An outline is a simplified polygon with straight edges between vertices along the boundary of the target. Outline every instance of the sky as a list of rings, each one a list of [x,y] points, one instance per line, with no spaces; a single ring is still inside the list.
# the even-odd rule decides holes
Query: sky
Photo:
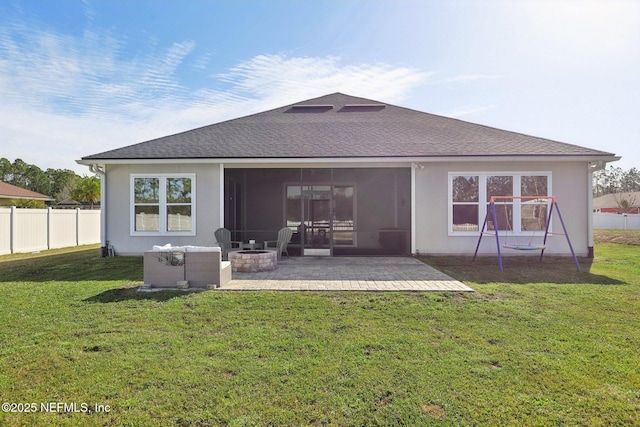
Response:
[[[23,160],[41,168],[70,169],[87,176],[90,170],[74,161],[88,155],[337,92],[614,153],[623,159],[613,164],[626,170],[640,167],[640,0],[119,0],[1,0],[0,5],[0,157]]]

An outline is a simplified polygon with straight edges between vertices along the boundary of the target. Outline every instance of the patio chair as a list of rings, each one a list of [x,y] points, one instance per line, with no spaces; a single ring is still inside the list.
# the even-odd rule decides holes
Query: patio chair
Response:
[[[224,228],[218,228],[214,233],[217,242],[222,249],[223,260],[226,261],[228,260],[228,252],[234,249],[240,249],[242,242],[238,241],[231,241],[231,233],[228,229]]]
[[[292,237],[293,232],[290,228],[284,227],[278,231],[278,236],[276,241],[264,241],[264,249],[273,248],[277,251],[277,256],[279,260],[284,252],[289,258],[288,249],[288,245]]]

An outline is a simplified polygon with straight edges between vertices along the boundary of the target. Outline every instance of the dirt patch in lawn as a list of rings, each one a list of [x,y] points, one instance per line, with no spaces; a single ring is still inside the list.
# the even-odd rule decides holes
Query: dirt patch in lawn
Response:
[[[445,416],[445,412],[444,411],[440,406],[432,404],[426,404],[426,403],[421,405],[421,410],[425,413],[436,419],[440,419]]]
[[[634,230],[607,230],[599,229],[594,231],[594,239],[596,243],[610,243],[630,245],[640,245],[640,231]]]

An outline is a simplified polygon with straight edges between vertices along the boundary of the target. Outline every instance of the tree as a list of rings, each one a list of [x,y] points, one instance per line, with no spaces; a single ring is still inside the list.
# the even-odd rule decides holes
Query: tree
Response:
[[[1,158],[0,161],[0,181],[10,183],[11,176],[12,172],[12,166],[11,162],[7,159],[5,158]]]
[[[629,213],[637,209],[637,205],[635,196],[629,193],[626,198],[624,195],[616,195],[615,200],[619,210],[619,213]]]
[[[29,209],[37,209],[46,208],[45,202],[41,200],[25,199],[12,199],[9,204],[18,208]]]
[[[71,190],[75,187],[76,183],[80,178],[75,172],[67,169],[54,169],[48,168],[46,174],[51,184],[51,191],[50,195],[55,198],[58,202],[70,197]]]
[[[75,187],[75,181],[81,178],[74,172],[67,169],[54,169],[50,168],[44,171],[37,166],[28,164],[21,159],[16,159],[13,163],[5,158],[0,158],[0,181],[8,183],[26,189],[43,194],[51,196],[58,202],[59,202],[69,197],[70,189]]]
[[[640,191],[640,172],[635,168],[631,168],[630,170],[624,173],[621,178],[620,189],[621,192],[633,192]]]
[[[636,168],[632,168],[628,171],[625,171],[618,167],[609,166],[608,168],[597,171],[593,174],[593,196],[597,197],[609,194],[624,192],[631,192],[640,191],[640,172]]]
[[[27,170],[29,165],[21,159],[16,159],[12,165],[10,176],[11,177],[9,183],[16,186],[27,189],[31,190],[26,177]]]
[[[96,177],[90,177],[84,176],[78,180],[76,185],[71,192],[71,196],[75,201],[82,202],[88,202],[90,205],[90,209],[93,209],[93,204],[100,199],[100,180]]]
[[[51,191],[52,187],[49,177],[39,167],[35,165],[27,165],[25,173],[24,178],[26,182],[26,186],[32,191],[47,195],[51,195]]]

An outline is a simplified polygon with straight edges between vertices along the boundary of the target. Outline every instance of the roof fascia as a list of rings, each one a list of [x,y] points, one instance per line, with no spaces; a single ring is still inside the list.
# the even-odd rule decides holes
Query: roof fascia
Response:
[[[484,161],[499,162],[530,161],[562,162],[571,161],[596,162],[601,161],[606,163],[620,160],[620,156],[604,154],[602,155],[538,155],[508,156],[448,156],[436,157],[432,156],[426,157],[368,157],[304,158],[181,158],[159,159],[87,159],[75,160],[79,164],[88,166],[97,165],[120,164],[124,165],[137,164],[206,164],[245,165],[249,164],[257,165],[318,164],[366,163],[370,164],[383,163],[413,163],[472,162]]]
[[[54,198],[46,197],[25,196],[13,195],[8,195],[2,194],[1,196],[0,194],[0,199],[11,200],[29,200],[48,201],[52,201],[56,200]]]

